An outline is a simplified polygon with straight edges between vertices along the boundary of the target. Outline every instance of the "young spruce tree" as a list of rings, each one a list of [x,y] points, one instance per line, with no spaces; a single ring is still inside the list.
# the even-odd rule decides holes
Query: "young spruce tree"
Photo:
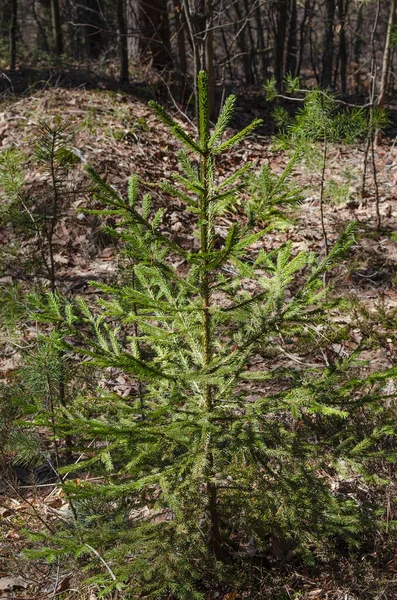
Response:
[[[219,248],[216,224],[237,204],[250,164],[246,164],[222,181],[216,180],[216,160],[260,125],[258,120],[224,142],[223,137],[232,115],[236,97],[228,97],[212,133],[209,124],[206,73],[199,73],[199,135],[196,141],[155,102],[150,103],[155,113],[185,148],[178,153],[181,172],[174,175],[175,184],[161,184],[163,191],[183,202],[191,214],[200,244],[198,251],[183,247],[163,232],[161,210],[153,213],[147,193],[139,206],[138,179],[131,177],[127,200],[90,168],[96,198],[106,206],[97,212],[113,215],[117,223],[112,234],[121,241],[130,274],[120,285],[95,284],[100,295],[99,306],[91,310],[81,298],[74,313],[67,309],[70,332],[64,344],[88,358],[105,379],[123,374],[131,380],[131,394],[124,399],[99,387],[98,394],[80,398],[65,410],[64,430],[77,438],[86,459],[64,469],[78,477],[63,484],[74,505],[75,516],[66,527],[64,522],[45,549],[32,554],[53,559],[67,552],[79,557],[104,595],[115,588],[126,598],[203,598],[219,584],[237,587],[244,579],[243,574],[273,555],[283,561],[288,553],[300,554],[311,562],[337,538],[356,545],[364,526],[366,511],[347,495],[332,489],[330,474],[356,450],[361,458],[372,449],[371,427],[356,433],[351,416],[379,398],[379,387],[391,372],[361,378],[355,364],[356,352],[327,364],[310,358],[310,352],[336,340],[336,326],[328,329],[323,274],[337,263],[354,241],[354,226],[349,227],[321,263],[308,251],[294,255],[291,243],[268,252],[259,246],[270,224],[262,221],[274,204],[291,204],[296,198],[285,190],[285,177],[278,182],[268,176],[253,200],[242,195],[240,222],[232,222]],[[73,331],[80,338],[79,349],[71,341]]]

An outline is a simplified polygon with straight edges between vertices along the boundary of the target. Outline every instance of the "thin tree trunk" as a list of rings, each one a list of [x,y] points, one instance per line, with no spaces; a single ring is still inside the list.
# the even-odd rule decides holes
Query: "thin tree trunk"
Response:
[[[369,103],[370,107],[369,112],[369,129],[365,147],[364,150],[361,189],[361,197],[364,198],[366,190],[366,182],[367,166],[369,151],[372,145],[375,133],[373,126],[373,120],[375,99],[377,84],[377,62],[375,38],[379,21],[381,9],[381,0],[377,0],[375,17],[370,37],[371,56],[370,79],[370,84]]]
[[[214,41],[213,18],[213,11],[214,7],[213,0],[206,0],[205,4],[206,18],[205,45],[205,51],[204,64],[208,74],[208,91],[209,111],[210,115],[214,116],[215,100],[215,91],[214,68]]]
[[[389,18],[384,50],[382,66],[382,70],[379,94],[377,103],[380,108],[384,106],[388,89],[389,78],[390,74],[391,44],[392,33],[396,18],[396,14],[397,0],[391,0]],[[376,133],[376,140],[378,144],[381,140],[381,133],[378,129]]]
[[[256,29],[257,41],[258,48],[260,59],[260,73],[263,79],[268,79],[268,69],[267,60],[265,52],[266,48],[265,43],[265,37],[263,31],[263,26],[262,22],[261,9],[259,4],[256,5],[255,12]]]
[[[288,33],[287,52],[286,63],[286,72],[294,76],[296,71],[298,50],[297,41],[297,4],[296,0],[290,0],[289,18]]]
[[[146,54],[149,54],[153,68],[162,69],[172,66],[173,62],[171,49],[169,20],[168,11],[168,5],[166,0],[140,0],[140,14],[141,36],[142,43]]]
[[[18,7],[17,0],[11,0],[11,14],[9,32],[9,41],[10,63],[10,68],[13,72],[16,67],[16,47],[17,25],[17,15]]]
[[[218,561],[225,559],[222,547],[217,502],[217,488],[213,481],[214,473],[214,457],[210,448],[207,454],[206,484],[207,496],[207,511],[210,525],[209,530],[208,548]],[[210,229],[208,219],[211,197],[211,190],[208,185],[208,175],[209,169],[213,168],[212,161],[208,150],[207,141],[205,141],[204,153],[202,155],[200,167],[200,177],[203,187],[200,200],[200,241],[201,251],[205,257],[212,249],[211,238],[213,233]],[[211,319],[211,289],[210,274],[207,268],[206,259],[204,259],[204,269],[201,284],[201,292],[203,323],[203,336],[202,341],[204,365],[208,367],[213,357],[213,333]],[[214,409],[213,385],[205,383],[203,389],[203,398],[209,418]],[[206,130],[201,139],[209,140],[208,114],[206,118]]]
[[[252,19],[252,10],[249,0],[243,0],[245,13],[247,21],[247,25],[246,27],[250,46],[249,51],[250,64],[251,74],[251,79],[253,83],[257,82],[258,80],[257,62],[256,58],[257,54],[252,27],[251,25]]]
[[[346,16],[348,9],[348,0],[338,0],[338,11],[340,31],[339,48],[340,75],[341,89],[342,94],[346,95],[347,91],[347,55],[346,32]]]
[[[322,59],[322,65],[321,86],[324,88],[330,88],[332,84],[333,58],[334,54],[334,18],[336,5],[334,0],[326,0],[326,11],[324,45],[324,49]]]
[[[355,31],[354,56],[356,70],[355,91],[356,95],[360,93],[360,64],[363,42],[361,34],[361,29],[363,21],[363,4],[361,3],[358,8],[357,22]]]
[[[178,54],[178,65],[184,77],[186,78],[187,72],[187,58],[186,54],[185,33],[183,21],[181,0],[173,0],[176,34]]]
[[[234,5],[235,12],[237,17],[235,25],[235,32],[237,44],[239,48],[242,59],[245,79],[245,83],[248,85],[252,85],[253,82],[251,66],[251,58],[248,52],[246,42],[246,30],[248,23],[247,21],[243,24],[244,17],[238,0]]]
[[[283,81],[285,73],[284,66],[285,68],[284,56],[288,9],[287,0],[279,0],[276,9],[276,17],[274,35],[274,72],[278,87],[281,90],[283,86]]]
[[[325,256],[328,256],[328,237],[325,223],[324,214],[324,203],[325,181],[325,174],[327,158],[327,153],[328,149],[326,136],[324,137],[323,148],[323,161],[321,174],[320,191],[320,219],[322,232],[323,236],[324,250]]]
[[[63,53],[63,39],[61,23],[61,18],[59,0],[51,0],[51,11],[52,25],[54,44],[55,53],[59,58]]]
[[[305,45],[307,38],[307,24],[309,13],[309,0],[305,0],[304,10],[304,14],[300,25],[299,32],[300,30],[299,39],[298,52],[295,71],[294,76],[297,77],[300,75],[304,53]]]
[[[117,16],[119,35],[120,40],[119,41],[120,49],[119,47],[120,55],[120,83],[127,83],[129,80],[129,64],[128,53],[127,28],[125,8],[124,0],[117,0]]]
[[[192,0],[183,0],[184,18],[188,29],[190,44],[193,52],[195,97],[196,113],[196,118],[198,118],[198,106],[197,79],[198,73],[202,70],[206,70],[208,74],[208,94],[210,114],[214,111],[214,71],[213,48],[213,0],[199,0],[199,3]]]

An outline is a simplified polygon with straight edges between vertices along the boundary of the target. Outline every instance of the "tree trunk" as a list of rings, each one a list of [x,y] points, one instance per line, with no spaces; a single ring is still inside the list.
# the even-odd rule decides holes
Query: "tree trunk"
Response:
[[[336,0],[326,0],[326,15],[325,24],[324,49],[322,59],[322,65],[321,86],[324,88],[330,88],[332,84],[333,58],[334,54],[334,19],[336,4]]]
[[[37,49],[44,52],[49,53],[51,52],[50,44],[47,36],[48,26],[51,22],[50,11],[50,0],[32,0],[32,14],[37,26],[36,41],[37,39]]]
[[[187,27],[189,35],[189,39],[193,53],[194,69],[194,80],[196,103],[196,117],[198,114],[197,75],[202,69],[208,72],[208,97],[210,110],[210,114],[213,114],[214,106],[214,71],[213,48],[213,6],[214,0],[183,0],[184,17]]]
[[[102,46],[103,12],[103,4],[102,0],[81,0],[76,4],[77,17],[78,23],[82,26],[78,29],[83,32],[83,41],[81,38],[81,33],[76,35],[75,40],[77,47],[77,54],[79,50],[78,46],[80,46],[80,51],[82,51],[86,57],[98,57],[101,51]]]
[[[54,44],[54,48],[56,56],[60,57],[63,52],[63,40],[61,24],[61,16],[60,11],[59,0],[51,0],[51,11],[52,25]]]
[[[140,21],[142,46],[144,54],[149,55],[154,68],[162,69],[172,65],[172,58],[170,38],[170,31],[167,2],[164,0],[140,0]]]
[[[9,41],[10,63],[10,70],[14,71],[16,67],[16,48],[17,26],[17,11],[18,9],[17,0],[12,0],[10,8],[11,10],[10,18],[9,35]]]
[[[141,35],[140,18],[140,13],[139,0],[127,0],[126,5],[126,11],[127,33],[128,31],[127,41],[128,57],[131,61],[138,62],[140,57],[140,39]]]
[[[297,54],[296,67],[294,75],[296,78],[300,75],[303,59],[305,45],[307,38],[307,25],[309,13],[310,6],[309,5],[309,0],[305,0],[304,9],[304,13],[299,29],[299,44],[297,48]]]
[[[178,55],[178,65],[182,74],[186,79],[187,71],[187,58],[186,54],[185,33],[183,21],[182,8],[182,4],[181,0],[173,0],[174,14],[174,20],[176,32],[177,47]]]
[[[128,83],[129,79],[129,66],[128,51],[127,32],[127,28],[125,8],[124,0],[117,0],[116,8],[117,12],[117,18],[119,34],[119,41],[120,63],[120,83]]]
[[[297,64],[298,47],[297,44],[297,4],[296,0],[290,0],[289,20],[288,33],[287,51],[286,64],[286,72],[294,76],[295,76]]]
[[[278,88],[281,90],[283,86],[283,82],[285,71],[284,55],[286,32],[288,16],[288,9],[287,0],[279,0],[276,10],[274,33],[274,75],[277,81]]]
[[[247,15],[243,15],[241,8],[239,5],[239,0],[235,3],[234,7],[236,15],[235,31],[235,35],[242,59],[245,79],[245,83],[248,85],[252,85],[253,81],[253,75],[251,66],[252,64],[252,58],[249,53],[247,48],[246,39],[246,32],[248,25],[248,19],[244,20]]]
[[[339,50],[340,72],[341,91],[344,96],[347,92],[347,55],[346,32],[346,16],[348,9],[349,0],[338,0],[338,14],[340,23],[339,24],[340,29]]]
[[[378,106],[383,108],[387,93],[390,71],[391,44],[391,40],[393,29],[395,23],[396,17],[396,12],[397,0],[390,0],[390,11],[387,32],[385,43],[382,66],[382,70],[379,94],[378,99]]]
[[[358,94],[360,93],[360,75],[361,71],[359,67],[360,65],[361,56],[363,41],[360,33],[363,21],[363,4],[360,4],[358,8],[357,21],[355,32],[354,55],[354,62],[356,71],[355,84],[355,93]]]
[[[268,63],[265,52],[266,52],[265,39],[263,28],[262,18],[260,5],[257,5],[255,9],[256,33],[259,55],[260,73],[263,80],[268,78]]]

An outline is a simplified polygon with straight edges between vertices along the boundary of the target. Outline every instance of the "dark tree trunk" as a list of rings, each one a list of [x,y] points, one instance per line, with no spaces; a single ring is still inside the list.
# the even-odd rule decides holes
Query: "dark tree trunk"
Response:
[[[103,36],[102,31],[104,27],[102,13],[103,15],[103,0],[81,0],[76,5],[78,23],[81,24],[80,31],[82,30],[84,36],[81,47],[86,57],[98,57],[101,51],[103,40]],[[81,34],[76,37],[81,39]]]
[[[390,64],[392,40],[392,36],[396,18],[397,0],[390,0],[390,7],[388,25],[384,49],[380,87],[378,101],[378,106],[384,106],[387,93],[390,74]]]
[[[12,0],[10,8],[11,10],[10,18],[9,35],[9,41],[10,63],[10,69],[13,71],[16,67],[16,49],[17,27],[17,15],[18,7],[17,0]]]
[[[150,57],[153,67],[161,69],[172,65],[172,56],[170,38],[170,30],[168,12],[168,6],[166,0],[141,0],[140,9],[140,20],[141,26],[142,46],[144,53]]]
[[[306,41],[307,41],[308,20],[310,7],[309,4],[309,0],[305,0],[304,9],[304,14],[300,24],[299,31],[299,44],[297,50],[297,54],[296,67],[294,75],[296,78],[300,75],[303,59]]]
[[[266,48],[265,43],[265,35],[264,37],[262,18],[260,5],[257,5],[255,9],[256,34],[257,40],[257,44],[260,58],[259,62],[260,66],[260,72],[263,79],[268,79],[268,63],[265,52]]]
[[[246,35],[248,24],[248,20],[243,21],[247,16],[243,13],[239,4],[239,0],[234,5],[236,15],[235,32],[237,43],[242,59],[245,79],[245,83],[250,86],[253,82],[252,63],[252,58],[248,50],[246,41]]]
[[[297,4],[296,0],[290,0],[289,15],[288,40],[287,45],[286,72],[295,77],[297,66],[297,57],[298,53],[297,36]]]
[[[274,75],[277,81],[278,88],[282,90],[285,71],[284,55],[286,34],[288,15],[288,7],[287,0],[278,0],[276,8],[274,35]]]
[[[182,0],[173,0],[174,14],[174,24],[176,36],[177,46],[178,60],[177,60],[179,68],[184,77],[186,78],[187,72],[187,64],[186,47],[185,32],[183,20],[182,9]]]
[[[117,0],[116,8],[117,10],[117,18],[119,34],[119,41],[120,63],[120,83],[128,83],[129,79],[129,64],[128,53],[127,30],[126,16],[125,9],[125,5],[124,0]]]
[[[355,93],[359,95],[360,89],[360,68],[359,68],[361,57],[363,42],[363,40],[360,34],[361,29],[363,21],[363,4],[360,4],[358,8],[357,22],[355,31],[354,56],[354,60],[356,72],[355,85]]]
[[[322,63],[321,86],[324,88],[331,88],[332,84],[333,61],[334,53],[334,20],[336,4],[336,0],[326,0],[325,4],[326,12],[324,42],[324,49],[322,59]]]
[[[32,0],[32,9],[33,17],[37,25],[37,31],[36,35],[37,43],[37,49],[49,53],[51,52],[51,45],[48,38],[47,33],[51,25],[51,11],[50,0]]]
[[[184,12],[184,17],[189,35],[189,39],[193,54],[194,66],[194,81],[196,86],[198,71],[207,70],[209,81],[208,97],[209,101],[210,113],[213,114],[214,106],[214,68],[213,45],[213,0],[182,0]],[[197,95],[196,87],[196,114],[198,114]]]
[[[340,32],[339,47],[340,75],[341,87],[341,91],[344,96],[347,92],[347,58],[346,27],[346,16],[348,9],[349,0],[338,0],[338,11]]]
[[[61,56],[63,53],[63,39],[61,23],[61,18],[59,0],[51,0],[51,11],[52,25],[54,44],[54,49],[56,56]]]

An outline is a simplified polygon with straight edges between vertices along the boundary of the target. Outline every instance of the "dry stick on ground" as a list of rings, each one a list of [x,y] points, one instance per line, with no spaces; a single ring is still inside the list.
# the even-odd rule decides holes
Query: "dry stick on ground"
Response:
[[[325,256],[328,256],[328,238],[326,229],[325,225],[324,214],[324,201],[325,179],[325,173],[327,157],[327,151],[328,149],[326,136],[324,134],[323,149],[323,159],[321,175],[320,192],[320,216],[321,226],[323,237],[324,248]]]
[[[15,494],[16,494],[27,504],[31,507],[37,519],[47,528],[49,532],[54,536],[55,532],[51,527],[41,516],[34,505],[26,498],[21,494],[17,488],[12,483],[8,482],[8,484],[11,488]]]
[[[378,232],[381,227],[380,201],[379,188],[377,175],[377,171],[375,157],[375,138],[373,134],[371,137],[371,155],[372,161],[373,175],[375,190],[375,194],[376,216],[376,228]]]

